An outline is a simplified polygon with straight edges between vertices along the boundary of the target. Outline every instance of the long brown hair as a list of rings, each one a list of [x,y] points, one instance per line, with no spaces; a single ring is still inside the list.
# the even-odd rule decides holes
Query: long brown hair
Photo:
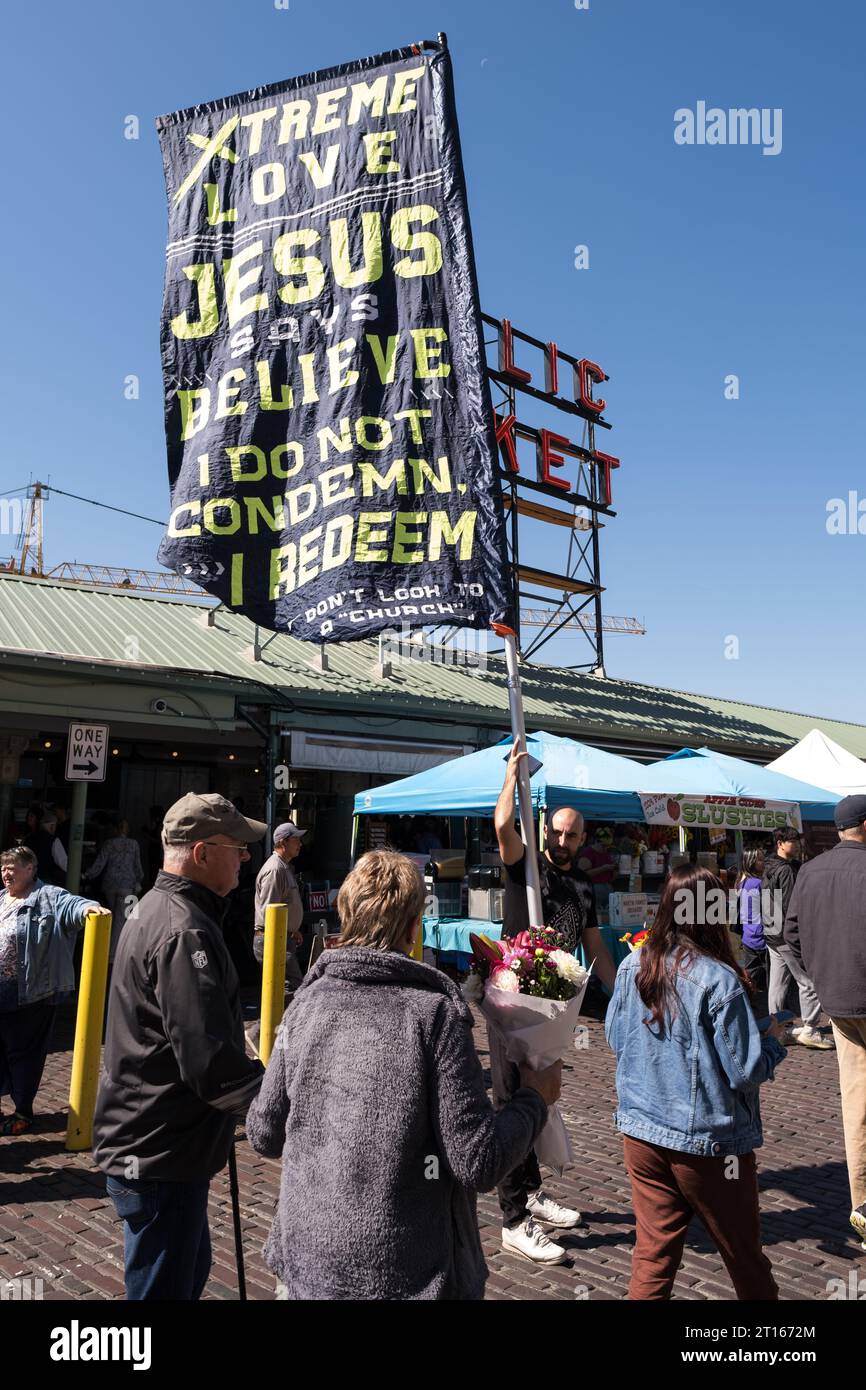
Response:
[[[718,877],[705,868],[689,864],[674,867],[664,887],[656,918],[640,950],[640,961],[636,984],[642,1001],[650,1010],[650,1016],[643,1021],[648,1025],[663,1026],[666,1015],[672,1019],[675,1013],[676,975],[682,966],[696,955],[706,955],[729,967],[736,975],[748,993],[753,992],[751,982],[734,958],[728,936],[726,913],[721,913],[723,921],[717,922],[718,906],[727,902],[727,894]],[[707,907],[716,903],[716,911],[708,912]]]

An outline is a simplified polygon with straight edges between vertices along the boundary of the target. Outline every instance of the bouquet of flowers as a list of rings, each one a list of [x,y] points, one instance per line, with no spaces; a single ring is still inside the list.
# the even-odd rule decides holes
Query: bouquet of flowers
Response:
[[[501,1033],[510,1062],[540,1070],[559,1060],[574,1031],[590,974],[564,946],[564,939],[552,928],[537,928],[519,933],[515,938],[494,941],[483,935],[471,935],[473,958],[470,974],[462,989],[466,998],[478,1003],[491,1028]],[[554,1105],[535,1146],[538,1160],[559,1173],[573,1160],[572,1149],[560,1110]]]

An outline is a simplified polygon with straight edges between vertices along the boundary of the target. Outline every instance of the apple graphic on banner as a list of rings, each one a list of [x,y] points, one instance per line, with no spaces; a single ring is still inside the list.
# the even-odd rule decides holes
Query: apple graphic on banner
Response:
[[[670,818],[675,821],[679,820],[681,811],[680,805],[678,801],[670,797],[667,802],[667,812]]]

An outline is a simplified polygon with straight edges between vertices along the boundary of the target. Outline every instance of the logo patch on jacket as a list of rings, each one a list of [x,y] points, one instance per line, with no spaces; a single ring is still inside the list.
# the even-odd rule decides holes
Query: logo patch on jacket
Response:
[[[204,968],[207,964],[207,957],[205,951],[196,951],[191,957],[194,966],[199,969]]]

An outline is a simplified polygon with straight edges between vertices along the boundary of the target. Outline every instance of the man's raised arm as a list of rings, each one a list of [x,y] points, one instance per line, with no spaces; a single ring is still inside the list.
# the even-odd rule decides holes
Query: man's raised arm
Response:
[[[515,827],[515,800],[519,759],[527,757],[527,752],[518,752],[518,742],[516,739],[507,762],[504,784],[494,811],[494,823],[500,854],[504,865],[516,864],[523,856],[524,850],[523,842]]]

